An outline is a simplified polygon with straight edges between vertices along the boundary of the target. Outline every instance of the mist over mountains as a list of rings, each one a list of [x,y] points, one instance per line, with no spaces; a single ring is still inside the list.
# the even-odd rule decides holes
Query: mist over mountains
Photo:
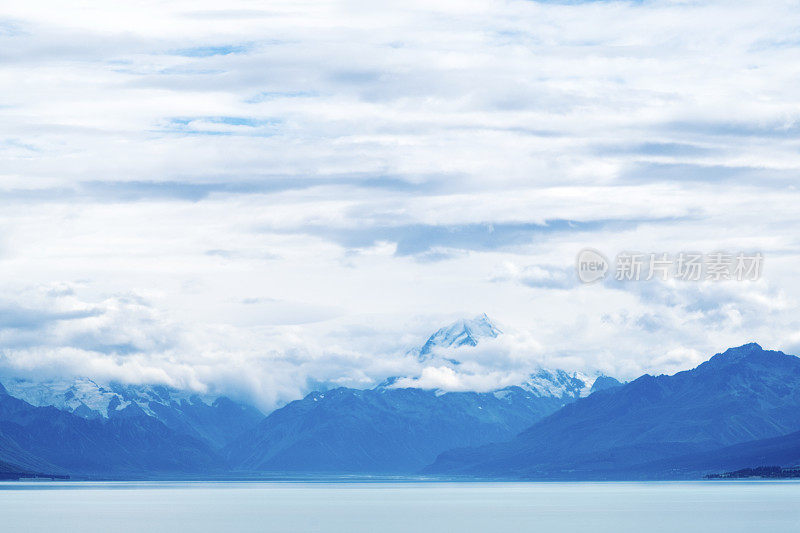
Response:
[[[398,377],[369,390],[343,388],[314,392],[265,416],[255,408],[223,397],[206,397],[161,386],[101,385],[89,379],[36,381],[25,379],[7,379],[2,400],[8,407],[4,421],[12,425],[3,433],[44,461],[7,454],[0,458],[27,471],[68,472],[90,475],[110,476],[233,471],[396,473],[414,473],[433,461],[439,453],[451,448],[506,440],[566,404],[590,393],[596,377],[556,370],[541,369],[523,383],[489,392],[449,392],[397,386]],[[485,314],[471,319],[460,320],[435,332],[412,356],[457,365],[457,350],[503,334]],[[45,441],[51,440],[65,428],[68,447],[79,451],[61,459],[58,449],[36,444],[27,436],[35,434]],[[619,383],[605,376],[597,385],[612,386]],[[152,431],[148,449],[139,441]],[[95,446],[103,446],[103,453],[92,453]],[[182,462],[171,454],[178,448]]]
[[[90,379],[36,381],[24,378],[3,378],[0,388],[0,477],[12,478],[39,474],[111,479],[182,476],[335,475],[424,475],[527,479],[664,479],[697,477],[714,472],[767,465],[793,466],[800,461],[797,445],[800,428],[800,358],[749,344],[720,353],[693,369],[672,375],[644,376],[624,384],[609,376],[541,368],[521,383],[486,392],[450,391],[405,386],[401,375],[370,389],[338,388],[315,391],[265,415],[252,406],[223,397],[211,397],[154,385],[99,384]],[[459,367],[459,353],[504,334],[485,314],[471,319],[462,319],[440,329],[408,355],[424,362]]]

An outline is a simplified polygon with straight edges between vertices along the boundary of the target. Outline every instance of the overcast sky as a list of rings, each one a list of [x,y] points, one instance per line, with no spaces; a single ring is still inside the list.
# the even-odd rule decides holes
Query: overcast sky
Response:
[[[686,369],[730,346],[756,341],[767,347],[800,353],[799,315],[800,11],[796,2],[549,2],[488,0],[373,2],[228,1],[74,2],[3,2],[0,13],[0,364],[10,373],[156,382],[256,399],[264,407],[298,397],[321,383],[368,387],[390,375],[417,376],[423,369],[406,351],[455,318],[487,313],[506,334],[463,356],[467,363],[441,386],[484,389],[510,384],[538,366],[608,373],[621,378]],[[577,283],[575,255],[586,246],[612,257],[621,252],[760,251],[765,259],[759,281]]]

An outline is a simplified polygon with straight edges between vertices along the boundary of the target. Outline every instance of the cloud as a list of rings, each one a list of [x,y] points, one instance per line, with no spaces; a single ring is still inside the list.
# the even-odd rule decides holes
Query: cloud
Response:
[[[610,226],[623,227],[636,224],[636,221],[606,220],[575,221],[570,220],[546,220],[541,223],[479,223],[456,225],[425,225],[421,224],[389,226],[374,225],[370,227],[333,227],[331,225],[310,227],[289,228],[285,230],[294,233],[304,233],[329,239],[349,248],[363,248],[373,246],[380,242],[396,242],[395,255],[400,256],[410,256],[421,255],[423,259],[437,259],[450,257],[444,250],[469,250],[484,251],[524,245],[543,240],[551,234],[566,232],[573,233],[586,233]]]
[[[505,282],[512,281],[528,287],[558,289],[568,289],[574,287],[579,283],[573,266],[565,267],[550,265],[528,265],[520,267],[511,262],[505,262],[498,271],[491,276],[491,281],[498,282]]]
[[[173,53],[180,56],[193,57],[207,57],[219,55],[241,54],[247,52],[251,47],[247,45],[220,45],[218,46],[203,46],[183,49],[174,51]]]
[[[7,364],[19,371],[78,373],[237,393],[269,406],[298,397],[313,386],[374,384],[392,375],[458,387],[491,387],[522,375],[535,365],[604,371],[621,378],[682,369],[704,356],[753,339],[768,347],[798,350],[798,187],[797,7],[787,2],[493,2],[342,3],[336,7],[277,1],[262,11],[237,0],[222,8],[206,0],[137,6],[91,0],[85,9],[67,11],[47,0],[0,6],[0,277],[0,348]],[[587,246],[605,251],[762,250],[768,265],[761,283],[729,285],[685,284],[577,285],[571,271],[577,252]],[[425,370],[403,355],[452,318],[486,312],[520,334],[463,355],[462,365]]]
[[[0,338],[3,347],[10,350],[31,348],[54,349],[67,348],[114,355],[163,351],[175,344],[174,334],[169,333],[166,324],[161,324],[163,330],[155,335],[152,325],[158,321],[159,314],[144,300],[134,295],[122,294],[91,303],[82,301],[76,296],[73,288],[53,287],[41,287],[24,291],[16,297],[28,301],[30,307],[22,307],[10,301],[0,303]]]
[[[517,385],[524,381],[527,376],[521,374],[513,375],[497,371],[481,374],[475,374],[459,372],[452,368],[443,366],[439,367],[429,366],[423,369],[421,375],[417,378],[404,378],[397,381],[391,386],[395,388],[405,388],[409,387],[447,391],[471,391],[484,392],[497,390],[512,385]]]
[[[56,312],[43,309],[34,309],[26,308],[10,304],[0,308],[0,329],[31,330],[36,330],[56,322],[61,321],[78,320],[99,315],[100,311],[92,309]]]
[[[81,300],[72,293],[56,292],[40,287],[27,290],[27,299],[60,310],[26,309],[3,304],[0,325],[0,373],[5,376],[37,376],[43,378],[91,377],[101,381],[162,384],[212,394],[223,394],[256,402],[267,410],[306,393],[310,382],[320,386],[372,386],[386,374],[412,372],[416,362],[398,354],[372,357],[360,352],[357,346],[341,346],[337,343],[320,344],[306,341],[293,326],[246,329],[218,326],[199,328],[192,324],[178,323],[158,311],[146,297],[121,294],[90,303]],[[292,324],[291,313],[308,313],[305,309],[293,309],[289,302],[253,300],[242,303],[248,306],[277,306],[284,324]]]

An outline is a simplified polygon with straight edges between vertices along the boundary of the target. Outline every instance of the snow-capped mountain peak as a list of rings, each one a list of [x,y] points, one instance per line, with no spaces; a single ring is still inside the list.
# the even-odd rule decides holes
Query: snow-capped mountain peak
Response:
[[[455,352],[460,348],[477,346],[481,341],[498,337],[504,333],[495,326],[485,313],[471,319],[461,319],[438,330],[430,336],[422,347],[413,351],[421,363],[437,365],[444,364],[455,370],[460,364]],[[617,380],[596,373],[570,372],[559,369],[550,369],[539,367],[523,383],[497,391],[520,390],[534,397],[559,399],[570,401],[587,396],[595,390],[595,382],[601,377],[597,389],[609,388],[619,384]],[[398,381],[395,377],[391,382],[387,382],[384,386],[391,387]]]
[[[174,403],[201,401],[209,405],[213,399],[197,397],[196,393],[188,391],[180,391],[166,387],[145,385],[139,386],[113,383],[101,384],[87,378],[79,378],[72,380],[58,380],[36,381],[24,379],[4,379],[8,394],[23,400],[35,406],[52,406],[85,418],[108,418],[116,412],[135,404],[150,416],[155,416],[151,406],[152,403],[168,406]]]
[[[458,348],[464,346],[476,346],[481,339],[497,337],[503,333],[492,322],[485,313],[471,319],[460,319],[440,329],[431,335],[419,351],[418,358],[423,361],[430,359],[435,349],[441,349]]]
[[[573,398],[574,399],[587,396],[590,392],[596,378],[579,372],[569,373],[563,370],[554,370],[540,369],[539,371],[531,375],[528,381],[519,386],[539,397]]]

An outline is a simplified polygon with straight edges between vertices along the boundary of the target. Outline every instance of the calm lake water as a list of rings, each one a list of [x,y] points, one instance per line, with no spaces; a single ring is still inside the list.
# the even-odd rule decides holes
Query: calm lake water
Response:
[[[800,531],[800,482],[770,482],[610,483],[390,483],[166,482],[66,482],[0,483],[0,530],[14,532],[223,532],[331,532],[335,533],[384,532],[585,532],[705,532]]]

